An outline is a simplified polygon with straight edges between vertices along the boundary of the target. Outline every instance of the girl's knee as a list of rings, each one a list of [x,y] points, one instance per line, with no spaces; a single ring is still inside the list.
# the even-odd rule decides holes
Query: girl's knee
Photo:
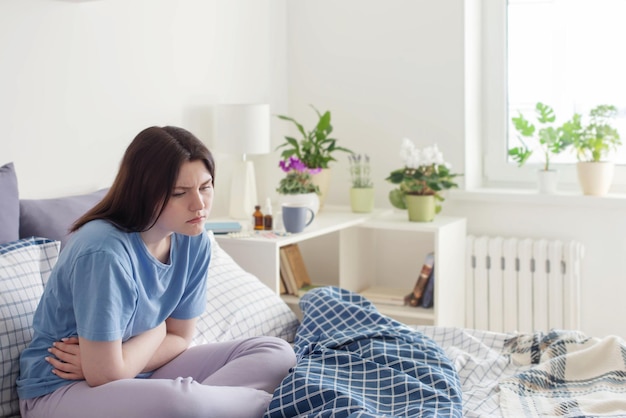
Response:
[[[274,358],[279,360],[283,363],[285,367],[290,368],[294,366],[296,362],[296,358],[295,353],[292,347],[288,342],[283,339],[276,337],[259,337],[261,340],[260,344],[273,352]]]

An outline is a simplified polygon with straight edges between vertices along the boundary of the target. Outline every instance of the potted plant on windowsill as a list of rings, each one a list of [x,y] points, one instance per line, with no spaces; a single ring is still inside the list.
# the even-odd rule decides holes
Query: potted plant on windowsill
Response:
[[[337,139],[331,138],[330,136],[333,130],[330,111],[320,113],[312,104],[311,106],[318,115],[318,122],[312,130],[308,131],[301,124],[291,117],[283,115],[277,115],[278,118],[291,122],[294,124],[301,136],[300,140],[290,136],[285,136],[286,142],[278,146],[277,149],[283,149],[281,156],[285,161],[291,157],[295,157],[309,169],[319,169],[313,176],[313,182],[319,187],[320,193],[320,207],[322,207],[326,198],[330,182],[330,168],[329,163],[336,160],[335,156],[337,152],[345,152],[352,154],[351,150],[337,145]]]
[[[285,203],[299,203],[310,207],[316,215],[320,207],[319,196],[319,187],[313,182],[312,175],[317,173],[320,169],[309,169],[297,158],[292,156],[287,160],[281,160],[279,164],[281,170],[287,174],[280,180],[278,188],[276,190],[279,194],[279,202],[281,206]]]
[[[581,114],[575,114],[572,119],[565,124],[563,129],[572,138],[573,148],[575,149],[578,161],[577,166],[577,172],[580,185],[584,195],[602,196],[607,194],[612,181],[614,168],[613,162],[604,160],[610,152],[615,150],[621,143],[619,132],[609,123],[617,116],[617,110],[615,106],[602,104],[592,109],[589,113],[589,123],[583,126]]]
[[[350,172],[352,184],[350,191],[350,199],[352,211],[358,213],[368,213],[372,211],[374,207],[374,192],[373,183],[371,179],[370,166],[370,160],[368,154],[351,154],[348,156],[350,164]]]
[[[539,191],[541,193],[553,194],[556,190],[558,175],[557,171],[551,168],[550,163],[550,158],[552,154],[556,155],[562,152],[571,144],[572,138],[565,134],[562,127],[558,127],[554,125],[556,118],[554,110],[549,106],[542,103],[538,102],[535,107],[537,123],[541,126],[540,130],[520,113],[515,117],[512,118],[513,125],[518,133],[518,139],[522,145],[508,149],[508,154],[517,163],[519,167],[523,166],[534,152],[534,148],[525,141],[532,138],[538,145],[540,150],[544,157],[544,161],[543,168],[538,171]]]
[[[455,178],[461,174],[455,174],[450,171],[450,164],[444,161],[442,153],[438,149],[436,145],[419,150],[410,139],[404,138],[401,147],[401,155],[404,162],[404,167],[391,172],[386,180],[399,186],[389,192],[389,200],[394,207],[401,209],[408,209],[409,221],[424,222],[432,221],[441,208],[440,202],[445,201],[440,192],[458,187]]]

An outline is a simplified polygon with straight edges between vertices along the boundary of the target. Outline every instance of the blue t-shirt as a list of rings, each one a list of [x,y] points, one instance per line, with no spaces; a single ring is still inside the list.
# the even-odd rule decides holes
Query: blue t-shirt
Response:
[[[149,253],[139,233],[122,232],[107,221],[97,220],[88,223],[76,231],[60,255],[47,283],[33,319],[34,334],[31,344],[22,353],[20,359],[20,375],[17,381],[17,392],[22,400],[44,395],[73,382],[56,376],[51,372],[52,366],[44,360],[52,343],[64,337],[79,336],[94,341],[113,341],[119,339],[124,341],[155,327],[167,318],[186,319],[197,317],[206,309],[206,279],[210,257],[210,239],[206,233],[195,236],[172,234],[169,263],[161,263]]]

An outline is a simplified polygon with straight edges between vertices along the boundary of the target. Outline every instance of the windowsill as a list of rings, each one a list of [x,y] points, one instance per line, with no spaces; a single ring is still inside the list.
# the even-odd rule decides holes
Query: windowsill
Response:
[[[540,194],[533,190],[515,189],[477,188],[479,189],[465,190],[454,189],[448,191],[448,199],[457,201],[480,202],[517,203],[523,204],[544,206],[585,207],[599,209],[626,209],[626,194],[618,193],[611,193],[605,196],[600,197],[596,196],[587,196],[583,195],[579,192],[562,192],[560,191],[556,194]]]

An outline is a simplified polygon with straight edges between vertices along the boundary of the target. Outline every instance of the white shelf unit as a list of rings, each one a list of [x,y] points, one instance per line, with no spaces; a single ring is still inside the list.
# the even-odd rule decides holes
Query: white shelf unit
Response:
[[[340,286],[349,290],[361,291],[370,286],[384,286],[403,289],[407,289],[407,294],[412,290],[419,275],[427,253],[433,251],[435,256],[434,273],[435,282],[434,291],[434,307],[430,308],[377,304],[377,308],[383,313],[406,323],[448,326],[465,326],[465,250],[466,222],[465,218],[437,216],[433,222],[408,222],[406,212],[395,211],[374,217],[356,227],[345,231],[341,234],[340,251]]]
[[[215,235],[219,244],[243,268],[256,276],[265,284],[278,293],[280,280],[279,252],[281,247],[294,243],[300,243],[322,237],[338,239],[338,254],[329,254],[329,259],[336,257],[339,263],[335,285],[357,292],[373,285],[388,285],[405,288],[410,292],[415,283],[427,252],[435,251],[435,283],[434,308],[429,309],[377,304],[377,308],[383,313],[406,323],[458,326],[464,326],[464,274],[466,222],[464,218],[437,216],[435,221],[427,223],[408,222],[406,211],[376,210],[369,214],[355,214],[347,207],[336,207],[328,206],[318,213],[314,222],[301,233],[271,238],[262,233],[245,238],[236,238],[225,235]],[[293,296],[283,296],[284,300],[296,311],[298,298]],[[303,255],[306,262],[307,254],[303,249]]]
[[[347,229],[356,226],[370,218],[373,214],[360,214],[352,213],[349,208],[337,207],[328,207],[318,213],[314,221],[300,233],[268,238],[266,233],[262,231],[249,237],[241,238],[232,237],[227,235],[214,235],[220,245],[242,268],[258,277],[262,282],[278,293],[279,289],[280,275],[279,252],[280,248],[287,245],[301,242],[337,232],[341,233]]]

